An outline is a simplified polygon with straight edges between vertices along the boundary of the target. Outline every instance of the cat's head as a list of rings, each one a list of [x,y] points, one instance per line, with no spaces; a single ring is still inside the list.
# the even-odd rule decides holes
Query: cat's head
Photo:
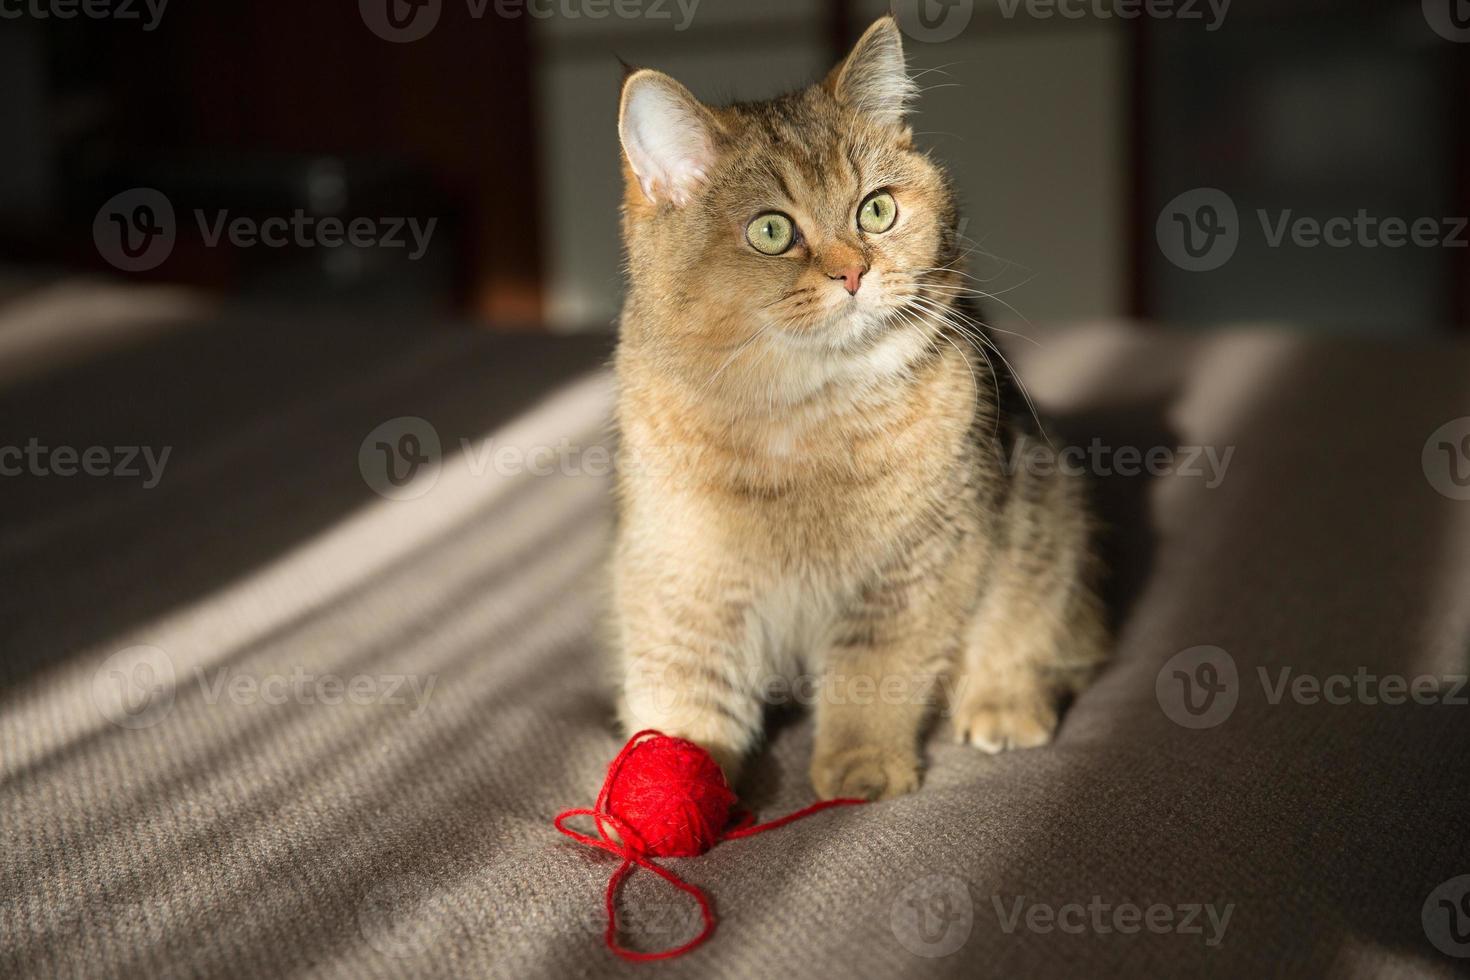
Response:
[[[624,231],[635,300],[651,323],[637,327],[645,332],[678,331],[684,339],[726,349],[762,329],[793,347],[829,351],[854,350],[914,321],[925,304],[949,305],[956,249],[954,196],[941,169],[915,146],[905,116],[917,89],[906,72],[900,32],[890,16],[871,25],[846,58],[817,85],[770,101],[718,107],[703,105],[678,81],[651,69],[634,70],[624,81],[619,120],[625,178]]]

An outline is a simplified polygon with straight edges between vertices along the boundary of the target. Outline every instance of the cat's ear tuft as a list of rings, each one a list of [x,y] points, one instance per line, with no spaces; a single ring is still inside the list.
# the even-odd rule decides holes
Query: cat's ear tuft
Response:
[[[838,101],[867,114],[886,125],[900,125],[918,93],[918,87],[907,73],[900,30],[894,18],[887,14],[873,23],[857,42],[844,61],[830,73],[825,83],[832,94]]]
[[[623,84],[619,117],[619,135],[626,158],[646,197],[653,202],[667,201],[682,207],[702,188],[715,159],[715,142],[720,127],[711,113],[680,83],[657,71],[642,68],[627,75]]]

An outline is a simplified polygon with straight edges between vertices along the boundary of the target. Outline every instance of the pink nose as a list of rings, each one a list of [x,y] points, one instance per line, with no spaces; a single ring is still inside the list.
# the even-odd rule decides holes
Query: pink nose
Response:
[[[829,274],[829,278],[833,280],[843,279],[845,289],[851,295],[855,295],[859,290],[862,278],[867,270],[860,266],[852,266],[842,270],[837,275]]]

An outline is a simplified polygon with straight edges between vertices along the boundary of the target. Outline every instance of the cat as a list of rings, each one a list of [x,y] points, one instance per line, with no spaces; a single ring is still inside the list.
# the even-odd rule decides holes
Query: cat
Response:
[[[761,733],[773,692],[798,678],[816,717],[810,778],[818,796],[882,799],[916,790],[921,776],[921,736],[942,704],[959,739],[988,752],[1045,745],[1058,725],[1059,702],[1082,689],[1106,658],[1109,641],[1095,582],[1099,570],[1084,487],[1076,477],[1006,471],[1036,438],[997,350],[969,312],[954,192],[942,168],[915,146],[905,116],[916,93],[893,18],[876,21],[823,82],[771,101],[707,107],[675,80],[652,69],[630,69],[623,82],[618,123],[625,186],[622,225],[629,282],[617,348],[618,526],[612,561],[612,626],[621,676],[620,718],[628,732],[652,728],[697,742],[715,757],[733,785]]]

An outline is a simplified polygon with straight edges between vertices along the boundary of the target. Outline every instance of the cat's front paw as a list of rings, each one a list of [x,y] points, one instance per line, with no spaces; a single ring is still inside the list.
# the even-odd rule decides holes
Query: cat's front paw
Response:
[[[957,742],[970,744],[992,755],[1006,750],[1039,747],[1050,742],[1058,724],[1058,714],[1052,699],[1042,691],[1031,691],[1021,695],[968,702],[955,711],[952,720]]]
[[[811,780],[818,795],[823,799],[856,798],[875,800],[887,799],[914,791],[919,786],[919,761],[915,753],[874,746],[861,746],[817,754],[811,768]]]

